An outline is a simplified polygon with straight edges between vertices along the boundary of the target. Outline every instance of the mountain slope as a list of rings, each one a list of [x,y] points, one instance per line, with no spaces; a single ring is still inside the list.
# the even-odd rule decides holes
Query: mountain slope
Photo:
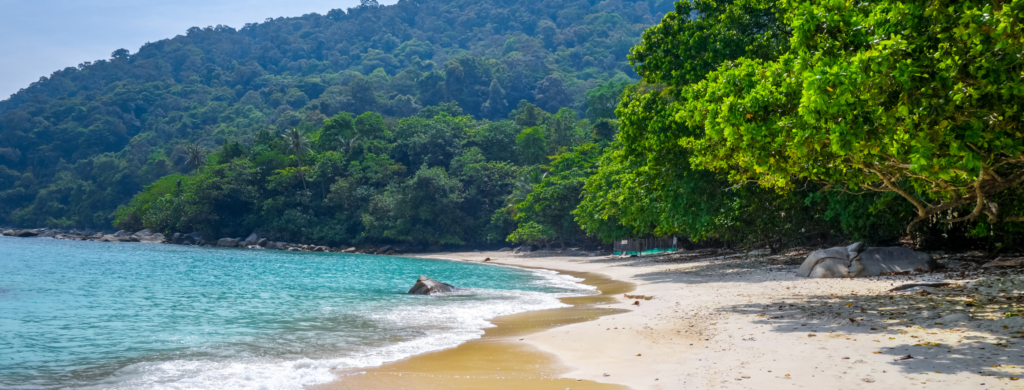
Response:
[[[192,142],[211,149],[234,139],[248,144],[259,131],[279,132],[296,126],[314,128],[339,112],[378,112],[394,119],[414,115],[423,107],[451,101],[476,119],[503,119],[524,100],[551,112],[570,106],[582,115],[587,109],[585,92],[608,80],[636,78],[625,57],[645,27],[655,23],[672,5],[670,1],[534,1],[488,0],[464,1],[412,0],[385,7],[368,0],[359,7],[293,18],[279,18],[237,29],[223,26],[190,29],[186,35],[145,45],[135,55],[120,49],[111,58],[58,71],[0,103],[0,225],[108,228],[115,209],[148,184],[163,176],[184,171],[189,156],[184,146]]]

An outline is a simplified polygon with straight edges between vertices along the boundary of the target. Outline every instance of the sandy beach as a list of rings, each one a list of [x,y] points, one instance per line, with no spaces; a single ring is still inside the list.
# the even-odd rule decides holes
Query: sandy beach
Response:
[[[497,360],[522,361],[521,356],[536,362],[531,372],[550,381],[550,386],[537,387],[526,383],[501,388],[604,388],[601,384],[618,385],[634,389],[760,389],[789,388],[868,389],[940,388],[1024,389],[1024,347],[1024,317],[1015,314],[1024,310],[1019,293],[1009,298],[985,297],[962,289],[976,277],[976,269],[953,260],[943,261],[948,268],[944,273],[848,279],[804,279],[794,274],[806,251],[777,256],[721,255],[705,251],[653,257],[570,257],[502,252],[441,253],[422,257],[474,261],[490,258],[493,263],[604,275],[636,287],[629,293],[605,293],[601,299],[575,302],[591,310],[615,310],[579,318],[571,324],[543,326],[503,335],[490,331],[483,338],[451,350],[427,354],[367,371],[362,378],[397,374],[431,376],[443,370],[454,377],[461,369],[446,363],[484,344],[498,347],[482,355]],[[925,281],[952,281],[950,288],[889,292],[897,286]],[[419,388],[494,388],[495,382],[451,381],[442,386],[427,385]],[[385,381],[376,380],[353,387],[356,381],[344,378],[327,388],[376,388]],[[1020,273],[1002,271],[1005,278],[1020,280]],[[433,381],[409,380],[407,384],[429,384]],[[501,322],[518,320],[505,318],[495,320],[501,330]]]

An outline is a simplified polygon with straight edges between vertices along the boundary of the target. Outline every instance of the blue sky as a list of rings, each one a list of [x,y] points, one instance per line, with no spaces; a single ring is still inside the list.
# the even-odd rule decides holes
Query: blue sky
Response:
[[[267,17],[298,16],[314,12],[324,14],[333,8],[349,8],[359,4],[359,0],[188,0],[167,1],[145,0],[0,0],[0,100],[5,100],[12,94],[56,70],[84,62],[108,58],[115,49],[125,48],[134,53],[145,43],[184,34],[187,29],[194,26],[202,27],[220,24],[238,28],[248,22],[263,22]],[[380,4],[392,4],[397,1],[381,0]]]

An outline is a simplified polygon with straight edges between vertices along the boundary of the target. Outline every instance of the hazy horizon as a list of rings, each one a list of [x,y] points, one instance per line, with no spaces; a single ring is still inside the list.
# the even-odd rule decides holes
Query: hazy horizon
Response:
[[[10,38],[0,41],[0,99],[5,100],[21,89],[58,70],[85,62],[109,58],[113,51],[123,48],[135,53],[144,44],[184,34],[188,28],[224,25],[239,28],[246,23],[261,22],[268,18],[300,16],[311,13],[325,14],[330,9],[355,7],[360,0],[222,0],[161,2],[150,0],[34,0],[0,0],[0,6],[5,12],[0,15],[0,34]],[[382,4],[394,4],[396,0],[378,0]]]

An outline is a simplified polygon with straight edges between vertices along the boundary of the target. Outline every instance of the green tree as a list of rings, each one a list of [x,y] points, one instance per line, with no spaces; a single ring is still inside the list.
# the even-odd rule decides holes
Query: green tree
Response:
[[[303,160],[306,153],[310,151],[307,138],[298,128],[291,128],[283,136],[288,142],[289,151],[295,156],[297,163],[298,176],[302,179],[304,189],[308,190],[303,170],[305,165]]]
[[[735,182],[755,180],[767,187],[789,190],[801,179],[829,183],[842,190],[892,192],[904,197],[916,209],[908,230],[928,219],[949,224],[986,217],[989,223],[1024,221],[1024,210],[1000,206],[999,194],[1019,188],[1024,178],[1024,138],[1017,129],[1021,125],[1017,105],[1024,92],[1023,83],[1016,75],[1024,71],[1018,59],[1024,52],[1019,25],[1024,2],[1011,2],[997,8],[984,1],[944,1],[922,2],[884,1],[867,3],[794,1],[786,3],[786,20],[792,33],[791,47],[774,61],[744,58],[710,73],[705,81],[683,88],[683,103],[676,106],[678,117],[701,132],[679,139],[695,152],[690,160],[697,166],[726,173]],[[672,66],[657,67],[649,60],[651,72],[672,73]]]
[[[522,164],[529,165],[537,165],[547,163],[547,141],[543,127],[535,127],[523,129],[516,138],[516,151]]]

